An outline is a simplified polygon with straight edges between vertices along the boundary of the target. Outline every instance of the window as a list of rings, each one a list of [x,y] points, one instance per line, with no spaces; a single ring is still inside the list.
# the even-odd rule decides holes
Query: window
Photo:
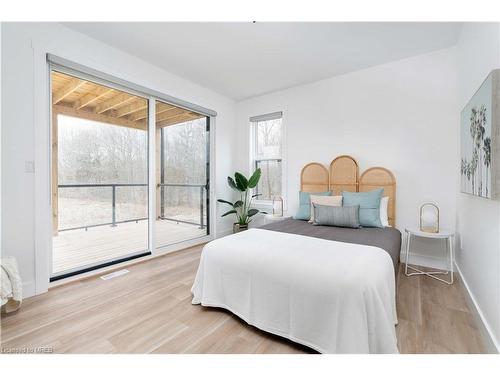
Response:
[[[52,119],[52,141],[51,145],[52,167],[52,265],[51,281],[137,257],[150,254],[148,210],[149,204],[149,185],[148,176],[150,172],[148,157],[149,140],[148,121],[148,98],[130,93],[126,87],[122,90],[86,79],[78,74],[72,75],[53,69],[51,73]]]
[[[253,137],[252,141],[253,145],[253,166],[255,169],[260,168],[262,172],[261,178],[256,188],[256,194],[261,194],[255,199],[267,201],[272,200],[273,197],[282,195],[282,151],[283,147],[282,142],[283,137],[282,118],[282,112],[277,112],[268,115],[258,116],[250,118]]]
[[[51,118],[51,142],[49,142],[51,162],[52,255],[50,282],[63,278],[150,254],[158,248],[210,236],[210,151],[211,147],[210,126],[210,112],[205,114],[158,99],[152,95],[110,82],[67,68],[51,64],[50,88]],[[153,207],[152,196],[157,196]]]

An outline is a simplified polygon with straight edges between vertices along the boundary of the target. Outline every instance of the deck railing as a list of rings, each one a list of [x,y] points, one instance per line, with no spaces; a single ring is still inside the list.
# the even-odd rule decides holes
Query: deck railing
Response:
[[[162,183],[157,185],[160,189],[160,212],[159,219],[173,221],[179,223],[183,223],[197,225],[203,230],[206,226],[204,216],[204,193],[207,187],[206,185],[196,184],[166,184]],[[199,222],[177,219],[174,217],[165,216],[166,207],[165,200],[165,187],[196,188],[200,190],[199,218]],[[147,187],[147,184],[122,184],[118,183],[116,184],[64,184],[58,185],[58,189],[75,188],[111,188],[112,193],[111,198],[112,210],[111,221],[106,223],[93,224],[69,228],[59,229],[60,232],[65,231],[81,229],[86,229],[93,227],[106,226],[108,225],[114,227],[121,223],[136,222],[149,219],[146,217],[142,217],[125,220],[117,220],[116,211],[116,187]]]

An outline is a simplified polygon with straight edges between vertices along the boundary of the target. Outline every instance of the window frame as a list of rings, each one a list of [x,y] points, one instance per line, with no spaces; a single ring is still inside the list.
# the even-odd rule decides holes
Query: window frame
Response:
[[[183,248],[201,244],[214,239],[217,227],[216,223],[215,190],[215,131],[217,112],[206,108],[171,96],[125,79],[119,78],[101,67],[97,69],[53,55],[42,49],[35,48],[35,70],[34,74],[36,83],[35,90],[37,98],[35,112],[40,114],[39,118],[44,118],[44,127],[35,127],[39,134],[39,138],[47,141],[39,144],[35,152],[42,161],[37,169],[36,181],[38,201],[46,202],[34,213],[40,222],[46,222],[45,217],[52,217],[52,192],[50,188],[52,171],[52,87],[51,72],[55,71],[104,85],[148,100],[148,227],[148,256],[156,256]],[[204,236],[172,244],[158,246],[154,227],[156,200],[155,191],[156,187],[155,174],[156,167],[155,156],[156,147],[155,138],[156,100],[193,111],[206,116],[210,129],[209,136],[207,140],[210,151],[207,168],[209,172],[207,180],[207,199],[211,199],[207,206],[207,227],[210,233]],[[36,234],[36,243],[41,244],[36,252],[38,259],[36,270],[36,293],[45,292],[50,284],[52,273],[52,221],[48,220],[49,224]],[[110,264],[102,266],[102,270],[114,266]]]
[[[259,162],[272,161],[278,161],[281,166],[281,190],[280,195],[283,200],[284,206],[284,211],[286,211],[286,185],[285,164],[286,160],[285,129],[285,118],[284,111],[278,111],[250,117],[249,121],[251,130],[250,131],[250,165],[251,173],[256,170]],[[257,151],[258,143],[258,123],[279,118],[281,119],[281,152],[280,157],[268,158],[257,158],[258,150]],[[271,209],[272,207],[272,199],[258,199],[258,196],[253,202],[253,206]],[[254,194],[258,193],[258,189],[257,187],[252,190]]]

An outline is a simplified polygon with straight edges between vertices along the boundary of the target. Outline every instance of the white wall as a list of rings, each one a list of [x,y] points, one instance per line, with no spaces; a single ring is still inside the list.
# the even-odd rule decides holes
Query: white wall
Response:
[[[34,72],[45,68],[34,64],[46,65],[37,57],[43,50],[164,93],[217,111],[216,128],[216,182],[218,193],[225,195],[232,194],[226,186],[226,176],[234,170],[232,158],[227,156],[234,153],[233,143],[234,135],[234,102],[214,92],[171,74],[159,68],[109,46],[67,28],[59,24],[49,23],[3,23],[1,36],[2,60],[2,91],[10,94],[2,96],[2,158],[2,232],[1,247],[3,255],[13,255],[17,257],[25,287],[25,294],[29,296],[35,292],[35,234],[44,224],[35,220],[35,173],[25,173],[25,161],[35,161],[36,167],[35,146],[41,141],[35,138],[35,127],[43,124],[46,119],[37,118],[37,105],[41,105],[34,99]],[[223,233],[230,229],[230,219],[225,221],[217,219],[217,232]]]
[[[283,110],[287,153],[286,162],[288,212],[293,215],[297,208],[300,177],[300,170],[306,163],[314,161],[328,165],[333,158],[342,154],[350,154],[358,160],[361,172],[372,166],[382,166],[392,170],[397,180],[397,228],[418,227],[419,207],[424,202],[435,201],[441,209],[442,227],[455,228],[455,198],[457,191],[457,132],[456,72],[455,49],[451,48],[432,53],[402,60],[254,98],[237,103],[238,132],[240,136],[239,149],[243,155],[238,164],[242,170],[248,170],[248,120],[250,116]],[[424,256],[413,258],[414,263],[442,266],[445,244],[422,240],[415,243],[414,251]]]
[[[225,178],[237,168],[244,171],[249,169],[248,120],[250,116],[283,110],[286,135],[286,187],[288,211],[293,214],[297,207],[300,168],[309,161],[318,161],[327,165],[335,156],[346,153],[357,157],[362,171],[376,165],[387,167],[395,173],[397,180],[397,227],[418,226],[418,207],[424,201],[435,201],[441,207],[442,227],[457,227],[462,247],[457,249],[456,262],[496,344],[500,338],[500,203],[459,193],[458,148],[459,111],[478,87],[489,71],[500,66],[500,32],[498,24],[465,25],[457,47],[387,64],[243,101],[236,104],[228,99],[111,47],[57,24],[3,24],[1,29],[1,168],[1,245],[2,255],[16,255],[28,296],[35,291],[35,232],[40,223],[35,223],[35,174],[25,172],[25,161],[35,161],[35,127],[41,122],[36,117],[34,91],[35,52],[42,49],[128,80],[217,111],[216,140],[216,180],[218,197],[227,197],[232,194],[226,186]],[[442,265],[440,257],[445,247],[429,241],[418,241],[415,249],[423,256],[413,259],[420,264]],[[218,220],[218,232],[230,231],[231,217],[224,221]]]
[[[460,193],[457,196],[457,227],[460,237],[456,254],[456,262],[469,289],[471,295],[477,305],[497,351],[500,351],[500,231],[500,202]],[[498,23],[486,24],[472,24],[464,24],[457,48],[458,56],[459,110],[464,107],[491,70],[500,67],[500,27]]]
[[[2,147],[2,126],[1,126],[0,127],[0,257],[2,254],[2,245],[1,247],[2,239],[2,214],[1,216],[2,208],[2,182],[1,164],[2,156],[1,158],[2,151],[1,153]],[[2,31],[1,22],[0,25],[0,126],[1,124],[2,112],[2,104],[1,106],[2,100]]]

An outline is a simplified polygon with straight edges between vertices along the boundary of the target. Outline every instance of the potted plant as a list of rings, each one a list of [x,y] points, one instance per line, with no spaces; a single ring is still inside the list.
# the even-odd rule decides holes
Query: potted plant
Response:
[[[252,221],[252,217],[260,212],[259,210],[251,207],[252,200],[260,194],[255,194],[250,196],[250,191],[257,186],[261,176],[261,171],[259,167],[248,180],[244,175],[238,172],[235,173],[234,180],[230,175],[227,179],[228,185],[235,191],[239,192],[240,196],[239,200],[233,203],[222,199],[218,199],[218,202],[231,206],[231,209],[223,214],[222,217],[233,214],[236,216],[237,221],[233,225],[233,234],[248,229],[248,224]]]

